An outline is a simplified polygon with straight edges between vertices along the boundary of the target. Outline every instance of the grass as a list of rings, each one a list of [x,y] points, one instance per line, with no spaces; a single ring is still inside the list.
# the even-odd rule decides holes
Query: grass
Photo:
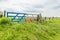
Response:
[[[59,20],[53,19],[55,20],[50,20],[45,22],[42,24],[38,22],[34,23],[27,23],[23,22],[25,23],[19,23],[21,24],[17,23],[12,22],[12,24],[9,20],[8,22],[4,24],[4,21],[3,24],[1,19],[0,22],[1,20],[0,27],[0,40],[60,40],[60,20]],[[2,23],[2,24],[1,25],[1,23]]]

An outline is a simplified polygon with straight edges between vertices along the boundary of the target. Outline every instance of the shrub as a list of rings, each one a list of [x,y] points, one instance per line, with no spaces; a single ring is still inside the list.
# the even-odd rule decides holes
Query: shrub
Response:
[[[2,17],[1,13],[0,15],[0,19]]]
[[[0,20],[0,24],[5,24],[10,23],[10,20],[7,18],[1,18]]]

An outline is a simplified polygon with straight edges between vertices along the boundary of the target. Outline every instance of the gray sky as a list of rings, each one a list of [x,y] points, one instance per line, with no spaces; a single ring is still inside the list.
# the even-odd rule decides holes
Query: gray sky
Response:
[[[0,10],[3,10],[1,11],[5,10],[9,11],[13,11],[26,12],[38,13],[42,13],[43,16],[59,16],[60,18],[60,0],[0,0]]]

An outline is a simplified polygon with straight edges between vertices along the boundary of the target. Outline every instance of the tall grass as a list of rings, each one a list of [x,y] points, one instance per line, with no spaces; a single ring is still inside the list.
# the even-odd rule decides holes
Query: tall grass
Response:
[[[6,18],[5,19],[3,18],[0,20],[1,22],[0,22],[0,40],[60,40],[59,36],[60,37],[60,25],[59,24],[60,24],[60,22],[58,20],[55,20],[53,21],[54,20],[46,21],[44,22],[44,24],[41,24],[40,22],[36,22],[36,23],[26,23],[26,22],[22,23],[19,24],[19,23],[14,23],[12,22],[12,23],[9,21],[9,18],[8,21],[5,20]],[[4,25],[2,25],[3,23]],[[4,20],[4,21],[3,20]]]

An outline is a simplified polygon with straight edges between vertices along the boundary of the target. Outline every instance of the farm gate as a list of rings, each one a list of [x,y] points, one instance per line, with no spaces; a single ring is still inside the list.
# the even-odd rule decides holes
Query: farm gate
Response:
[[[27,13],[23,13],[13,12],[6,12],[6,16],[8,19],[8,16],[11,20],[11,22],[18,22],[19,23],[23,21],[21,20],[25,20],[26,14]]]

